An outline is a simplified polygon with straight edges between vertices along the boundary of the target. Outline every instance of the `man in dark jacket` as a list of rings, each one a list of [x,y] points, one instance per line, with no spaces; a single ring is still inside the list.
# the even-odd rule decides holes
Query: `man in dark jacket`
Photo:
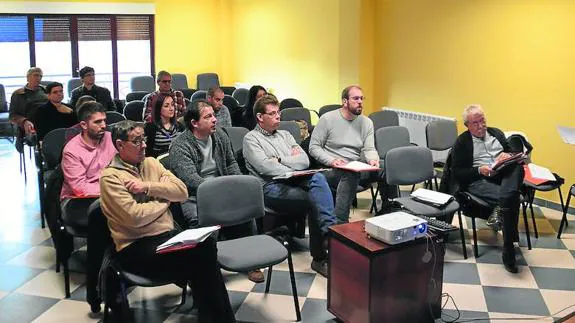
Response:
[[[492,164],[510,157],[510,148],[502,131],[496,128],[487,127],[485,114],[479,105],[469,105],[463,112],[464,123],[468,130],[461,134],[454,145],[452,152],[452,169],[453,175],[463,189],[489,203],[495,210],[488,220],[488,225],[497,228],[503,226],[504,249],[502,259],[507,271],[514,273],[518,271],[515,259],[514,246],[513,242],[518,240],[517,224],[518,220],[520,187],[523,181],[524,173],[522,166],[516,163],[506,166],[498,171],[492,169]]]

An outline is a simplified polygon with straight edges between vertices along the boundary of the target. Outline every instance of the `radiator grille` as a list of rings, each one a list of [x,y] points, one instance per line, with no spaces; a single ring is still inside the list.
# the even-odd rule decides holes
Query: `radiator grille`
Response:
[[[425,133],[426,126],[430,121],[443,119],[444,120],[456,121],[454,118],[417,112],[398,109],[394,108],[384,107],[385,110],[395,111],[399,117],[399,125],[406,127],[409,131],[410,137],[410,141],[420,146],[427,147],[426,132]],[[432,151],[434,160],[439,161],[445,161],[447,157],[449,150],[444,151]]]

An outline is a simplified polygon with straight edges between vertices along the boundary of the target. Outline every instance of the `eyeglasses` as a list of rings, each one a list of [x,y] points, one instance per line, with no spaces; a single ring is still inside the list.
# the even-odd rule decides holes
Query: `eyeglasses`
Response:
[[[126,140],[128,141],[135,145],[137,147],[141,147],[143,143],[147,142],[147,137],[145,136],[137,137],[132,140]]]
[[[485,119],[481,119],[481,120],[471,122],[467,122],[467,125],[470,126],[476,127],[482,125],[486,125],[486,121]]]
[[[173,81],[171,80],[161,80],[160,83],[170,83]]]
[[[279,111],[275,110],[270,112],[265,113],[261,113],[263,114],[270,115],[268,116],[274,117],[278,116],[280,114]]]
[[[355,101],[363,100],[362,101],[366,98],[363,96],[355,96],[348,98]]]

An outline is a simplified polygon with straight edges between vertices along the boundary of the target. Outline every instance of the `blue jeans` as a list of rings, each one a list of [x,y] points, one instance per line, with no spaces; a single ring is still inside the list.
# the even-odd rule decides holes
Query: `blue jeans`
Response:
[[[321,173],[317,173],[310,177],[299,178],[283,181],[273,181],[265,184],[263,188],[266,206],[281,212],[300,213],[307,213],[309,217],[310,239],[310,249],[313,258],[317,260],[325,258],[325,252],[322,242],[330,226],[337,223],[334,213],[334,204],[333,197],[325,176]]]

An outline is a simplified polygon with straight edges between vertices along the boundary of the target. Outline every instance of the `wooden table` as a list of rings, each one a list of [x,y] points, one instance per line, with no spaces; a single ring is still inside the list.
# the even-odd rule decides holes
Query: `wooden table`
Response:
[[[440,317],[444,254],[445,250],[442,239],[432,234],[430,239],[423,238],[397,245],[389,245],[368,237],[364,230],[364,220],[330,227],[329,248],[328,310],[343,322],[433,322],[433,317]]]

